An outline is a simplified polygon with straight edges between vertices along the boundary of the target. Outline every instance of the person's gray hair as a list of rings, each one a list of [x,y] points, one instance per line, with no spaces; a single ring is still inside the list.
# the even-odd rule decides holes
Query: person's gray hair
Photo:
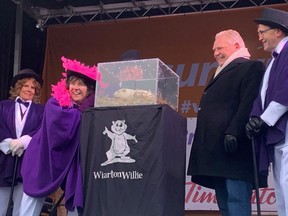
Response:
[[[225,30],[220,32],[216,34],[215,38],[219,37],[220,36],[225,36],[223,35],[227,36],[228,40],[227,42],[233,44],[238,43],[240,47],[241,48],[245,47],[245,44],[243,39],[240,34],[236,31],[231,29],[227,30]]]

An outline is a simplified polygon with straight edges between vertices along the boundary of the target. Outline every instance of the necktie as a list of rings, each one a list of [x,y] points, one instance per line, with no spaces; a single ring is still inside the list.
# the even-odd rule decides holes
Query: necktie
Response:
[[[26,114],[26,112],[29,105],[29,102],[22,101],[19,97],[17,100],[17,101],[19,104],[20,109],[21,119],[23,119],[25,114]],[[21,105],[22,103],[26,108],[26,110],[23,112]]]
[[[27,108],[29,106],[29,102],[22,101],[19,97],[17,100],[18,103],[22,104]]]

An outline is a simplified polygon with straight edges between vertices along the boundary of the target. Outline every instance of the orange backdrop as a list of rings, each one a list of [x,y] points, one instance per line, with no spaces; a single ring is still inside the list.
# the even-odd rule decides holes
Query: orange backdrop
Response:
[[[43,75],[45,82],[43,92],[43,102],[47,100],[51,92],[51,84],[55,84],[60,78],[63,71],[60,58],[63,56],[81,61],[89,65],[96,65],[101,62],[106,62],[117,61],[123,52],[130,49],[135,49],[139,50],[142,58],[159,58],[173,69],[180,77],[180,86],[179,113],[187,117],[196,117],[198,104],[204,87],[207,81],[213,74],[217,65],[213,56],[212,49],[215,34],[221,30],[232,29],[239,31],[243,38],[251,54],[253,59],[263,59],[266,63],[269,59],[270,54],[265,52],[261,49],[257,49],[260,45],[256,31],[257,25],[252,20],[259,17],[262,9],[260,6],[255,8],[235,9],[230,10],[159,17],[87,23],[81,24],[71,24],[51,26],[47,28],[47,35],[46,54]],[[276,8],[288,11],[288,4],[274,6]]]

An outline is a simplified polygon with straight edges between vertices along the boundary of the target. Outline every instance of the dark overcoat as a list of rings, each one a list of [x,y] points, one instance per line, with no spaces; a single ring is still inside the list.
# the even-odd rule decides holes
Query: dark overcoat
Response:
[[[253,166],[251,142],[246,136],[245,131],[245,126],[248,121],[253,102],[258,93],[260,84],[265,70],[265,66],[262,62],[249,60],[244,58],[237,58],[230,63],[214,78],[210,80],[203,93],[200,103],[198,112],[196,129],[190,156],[188,170],[188,175],[192,176],[192,181],[203,186],[214,189],[214,177],[220,177],[232,179],[236,179],[254,182]],[[227,133],[234,136],[238,139],[238,148],[236,153],[232,154],[226,153],[224,149],[224,137]]]

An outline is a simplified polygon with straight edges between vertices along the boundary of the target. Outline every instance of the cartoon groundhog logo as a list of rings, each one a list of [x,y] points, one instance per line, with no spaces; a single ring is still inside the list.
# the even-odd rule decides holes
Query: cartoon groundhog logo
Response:
[[[125,133],[127,126],[125,123],[125,120],[118,120],[116,121],[112,121],[111,131],[109,131],[106,126],[104,132],[103,130],[103,135],[107,135],[111,140],[111,144],[110,148],[106,153],[107,159],[108,160],[101,164],[101,166],[105,166],[105,165],[117,162],[128,163],[132,163],[136,161],[128,156],[127,156],[130,152],[130,148],[128,144],[127,140],[134,140],[137,144],[137,141],[136,136],[133,136],[129,134]]]

